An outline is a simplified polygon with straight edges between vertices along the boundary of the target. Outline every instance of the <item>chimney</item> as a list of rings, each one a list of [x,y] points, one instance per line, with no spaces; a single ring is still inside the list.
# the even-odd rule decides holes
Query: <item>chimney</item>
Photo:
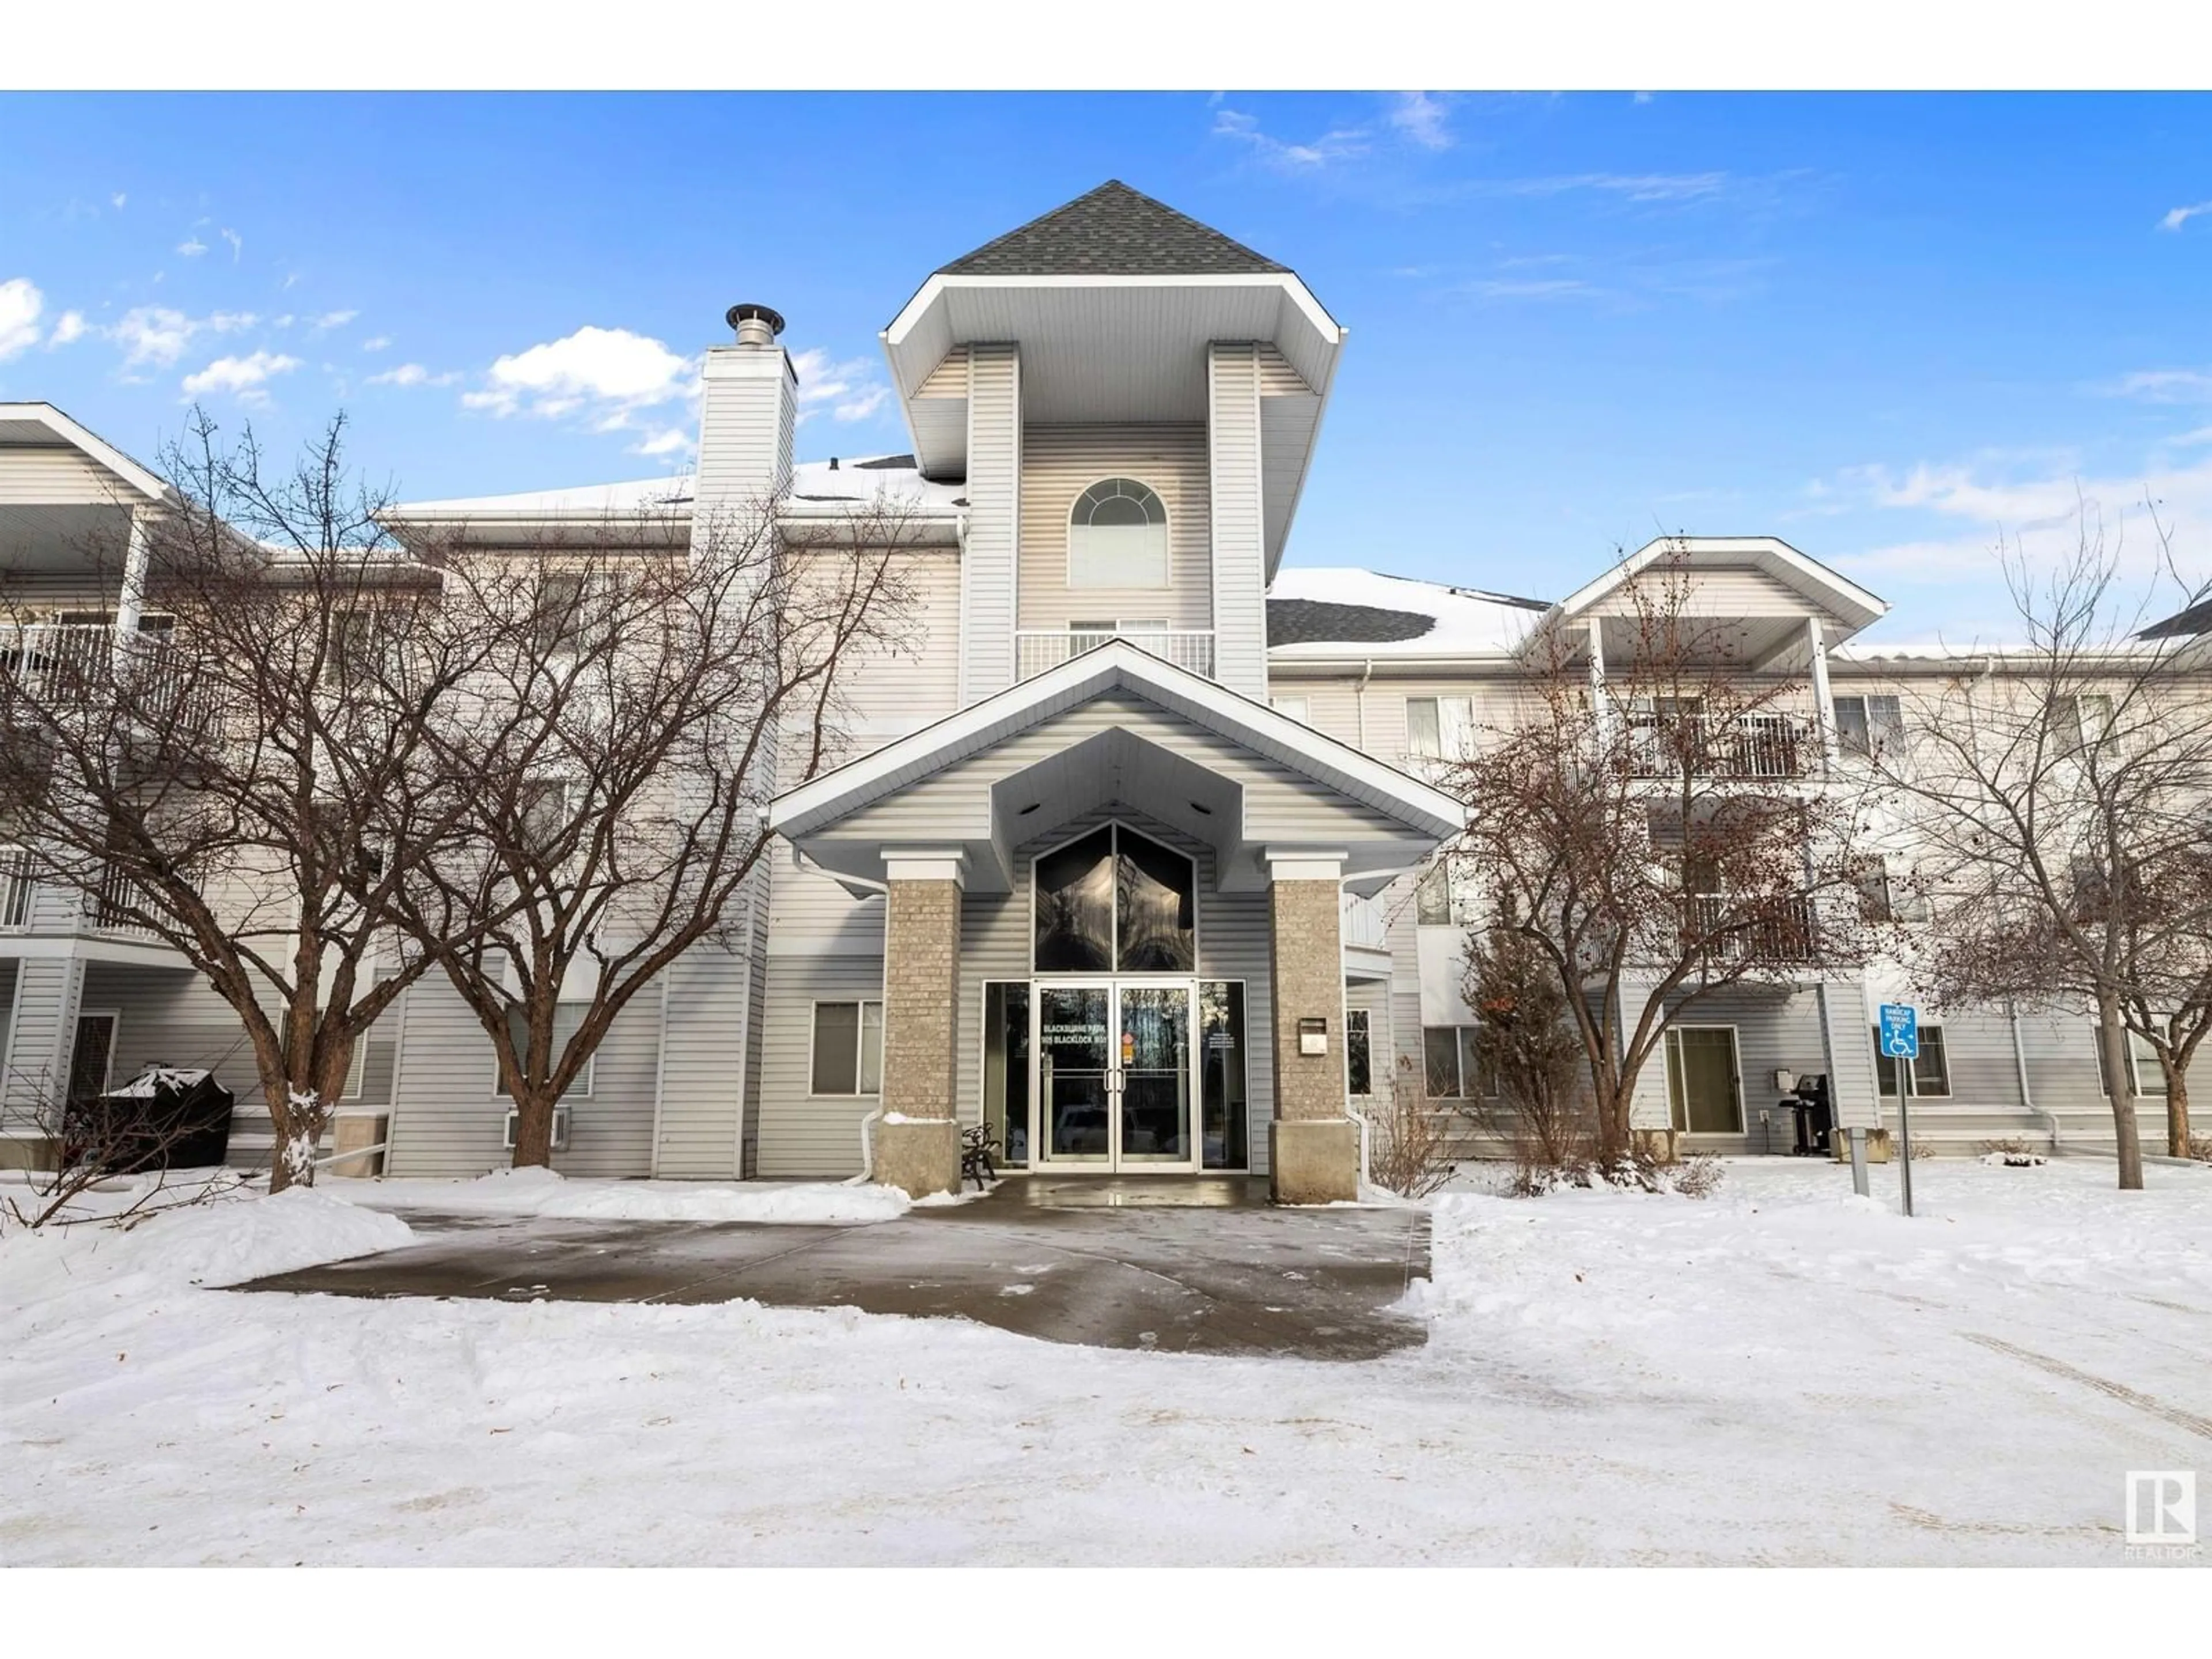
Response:
[[[737,345],[748,349],[767,350],[774,348],[775,340],[785,329],[785,321],[781,314],[770,307],[753,303],[740,303],[731,307],[726,314],[726,322],[734,330]]]
[[[782,315],[765,305],[744,303],[730,307],[725,319],[734,333],[734,343],[711,347],[706,355],[695,492],[696,521],[779,495],[788,486],[793,465],[796,410],[796,374],[787,353],[776,343],[786,325]]]

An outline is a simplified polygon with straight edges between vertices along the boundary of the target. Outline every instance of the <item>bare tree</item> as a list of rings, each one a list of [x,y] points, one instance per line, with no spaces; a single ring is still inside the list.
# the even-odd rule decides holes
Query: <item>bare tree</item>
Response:
[[[1633,574],[1624,585],[1620,623],[1626,649],[1610,648],[1601,677],[1583,654],[1584,638],[1553,624],[1538,629],[1524,647],[1534,681],[1532,707],[1478,733],[1475,754],[1445,769],[1444,782],[1474,805],[1471,830],[1443,855],[1447,871],[1494,914],[1494,928],[1516,935],[1541,957],[1557,986],[1587,1077],[1601,1161],[1630,1152],[1632,1095],[1668,1027],[1717,994],[1747,982],[1785,983],[1805,972],[1863,961],[1880,922],[1860,907],[1864,801],[1851,786],[1828,775],[1800,682],[1751,670],[1725,621],[1696,614],[1687,558],[1677,550]]]
[[[430,713],[478,667],[481,646],[438,625],[435,576],[404,558],[375,523],[383,499],[348,470],[343,417],[335,418],[288,469],[270,463],[249,428],[227,449],[214,423],[196,410],[186,436],[162,456],[174,501],[147,529],[145,599],[161,630],[95,637],[95,648],[23,649],[0,675],[0,803],[16,825],[31,878],[76,894],[100,926],[131,929],[175,949],[241,1020],[276,1139],[271,1188],[313,1181],[316,1152],[359,1038],[428,964],[400,951],[386,921],[399,883],[453,830],[459,801],[430,774]],[[130,581],[121,547],[87,549],[95,575],[117,592]],[[36,614],[36,592],[0,580],[0,606],[19,623]]]
[[[2136,593],[2122,590],[2119,553],[2085,509],[2072,552],[2039,576],[2015,545],[1998,552],[2027,643],[2002,658],[1968,659],[1910,704],[1911,742],[1878,757],[1881,773],[1905,809],[1935,903],[1936,926],[1919,972],[1939,998],[1955,1004],[2087,1005],[2095,1014],[2100,1061],[2113,1115],[2120,1187],[2138,1189],[2142,1180],[2130,1031],[2154,1048],[2167,1077],[2170,1152],[2189,1155],[2186,1068],[2212,1018],[2212,673],[2185,638],[2142,638],[2143,623],[2172,574]]]
[[[1494,1090],[1500,1109],[1488,1127],[1507,1139],[1517,1161],[1558,1169],[1593,1156],[1595,1138],[1582,1046],[1569,1012],[1569,997],[1548,952],[1516,928],[1499,927],[1470,938],[1463,977],[1462,997],[1478,1018],[1473,1047],[1485,1082],[1484,1099]]]
[[[856,664],[904,643],[908,506],[883,498],[833,526],[801,532],[768,500],[693,525],[652,514],[607,520],[589,532],[486,547],[457,534],[435,556],[444,578],[443,628],[483,642],[484,665],[466,695],[444,702],[428,724],[460,832],[409,870],[402,909],[415,947],[439,965],[492,1041],[501,1085],[516,1108],[515,1165],[549,1164],[558,1103],[637,994],[693,946],[728,938],[770,841],[763,812],[771,797],[843,757],[844,692]]]

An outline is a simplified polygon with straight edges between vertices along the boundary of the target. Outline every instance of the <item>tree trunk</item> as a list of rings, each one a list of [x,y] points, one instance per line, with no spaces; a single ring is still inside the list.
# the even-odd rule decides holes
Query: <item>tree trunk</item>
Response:
[[[310,1086],[298,1085],[281,1075],[264,1083],[264,1095],[274,1132],[270,1189],[272,1195],[295,1185],[313,1187],[315,1177],[315,1164],[328,1115],[320,1094]]]
[[[2099,1038],[2114,1120],[2119,1189],[2141,1190],[2144,1187],[2140,1140],[2128,1041],[2117,996],[2106,992],[2099,996]]]
[[[530,1096],[516,1101],[517,1125],[511,1168],[550,1168],[552,1149],[556,1099],[550,1093]]]
[[[2176,1066],[2161,1054],[2160,1059],[2166,1093],[2167,1155],[2185,1158],[2191,1157],[2191,1130],[2187,1093],[2187,1066]]]

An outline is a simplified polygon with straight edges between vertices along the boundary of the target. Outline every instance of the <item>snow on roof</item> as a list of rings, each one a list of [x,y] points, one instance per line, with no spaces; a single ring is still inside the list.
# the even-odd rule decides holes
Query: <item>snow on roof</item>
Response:
[[[1280,570],[1269,591],[1271,655],[1274,659],[1409,658],[1464,655],[1504,655],[1518,647],[1548,606],[1547,602],[1350,568],[1290,568]],[[1428,625],[1415,631],[1408,618],[1425,618]]]
[[[688,516],[694,502],[694,480],[689,474],[544,490],[405,502],[389,508],[387,516],[396,520],[486,518],[592,518],[658,512]],[[948,514],[966,506],[965,485],[933,483],[921,477],[911,455],[890,455],[803,462],[794,466],[791,492],[792,511],[803,515],[851,511],[874,502],[879,491],[890,501],[908,500],[925,514]]]

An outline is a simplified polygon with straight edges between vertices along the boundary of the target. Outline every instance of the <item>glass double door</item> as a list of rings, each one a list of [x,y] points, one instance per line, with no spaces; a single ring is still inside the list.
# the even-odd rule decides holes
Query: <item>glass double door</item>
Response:
[[[1038,981],[1033,999],[1030,1053],[1036,1070],[1030,1097],[1036,1117],[1030,1140],[1043,1167],[1077,1167],[1102,1171],[1195,1170],[1199,1154],[1194,1129],[1195,982],[1098,980],[1079,981]]]

